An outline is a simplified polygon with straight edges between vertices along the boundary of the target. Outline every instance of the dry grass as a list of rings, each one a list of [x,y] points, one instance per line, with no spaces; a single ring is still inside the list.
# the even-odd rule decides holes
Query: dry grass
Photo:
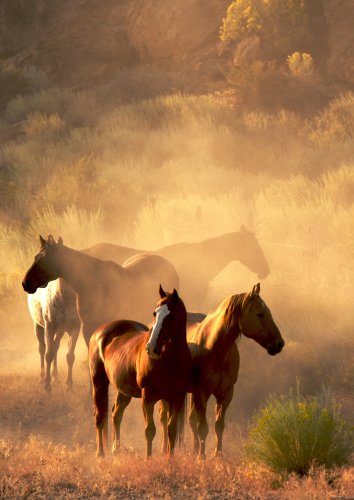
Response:
[[[178,95],[117,107],[100,115],[89,95],[50,89],[10,101],[0,123],[1,135],[15,127],[20,132],[12,142],[6,141],[0,152],[2,224],[0,228],[0,380],[1,482],[0,497],[57,498],[157,498],[331,498],[352,496],[353,469],[338,470],[329,483],[325,471],[315,471],[306,479],[291,478],[283,484],[267,470],[243,463],[241,451],[247,420],[270,393],[283,394],[300,376],[303,392],[314,394],[324,385],[332,389],[346,416],[352,419],[353,362],[352,309],[354,261],[354,177],[352,127],[353,94],[340,97],[319,115],[306,120],[289,112],[240,114],[221,96],[191,97]],[[145,464],[142,419],[139,402],[128,409],[123,431],[124,449],[119,457],[97,462],[94,457],[94,432],[92,410],[87,397],[87,377],[82,364],[86,354],[82,347],[74,369],[75,393],[67,394],[63,383],[55,386],[49,399],[37,382],[39,364],[36,342],[20,282],[22,274],[38,250],[38,233],[61,235],[66,243],[79,249],[103,240],[150,249],[180,241],[195,241],[238,229],[242,223],[256,232],[272,271],[261,285],[261,292],[282,332],[287,344],[281,355],[271,358],[257,345],[246,339],[240,341],[241,368],[235,396],[227,417],[224,461],[209,458],[214,442],[212,432],[207,441],[209,456],[205,464],[195,463],[188,450],[178,453],[172,465],[159,455],[157,438],[153,460]],[[259,279],[237,261],[226,267],[211,284],[203,309],[207,312],[227,294],[249,290]],[[62,358],[61,371],[63,380],[65,370]]]
[[[171,498],[238,498],[242,499],[317,498],[350,497],[353,493],[353,469],[338,470],[329,475],[320,470],[313,471],[308,478],[302,480],[291,476],[284,482],[265,468],[244,463],[240,451],[236,452],[228,444],[233,436],[227,433],[224,459],[214,459],[209,455],[206,463],[200,463],[191,455],[188,442],[186,449],[178,451],[174,460],[169,461],[159,453],[158,438],[156,440],[153,459],[145,462],[142,419],[139,402],[127,409],[123,429],[123,449],[117,457],[108,456],[103,460],[97,461],[94,455],[94,427],[91,403],[88,398],[86,372],[80,363],[76,368],[75,389],[71,395],[61,384],[54,384],[51,397],[45,394],[34,373],[19,371],[17,375],[3,374],[0,379],[2,395],[0,406],[2,437],[0,441],[0,498]]]

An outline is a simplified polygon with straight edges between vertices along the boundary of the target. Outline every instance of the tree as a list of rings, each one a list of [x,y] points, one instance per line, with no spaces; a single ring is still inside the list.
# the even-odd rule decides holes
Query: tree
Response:
[[[292,53],[298,50],[304,51],[309,50],[308,43],[308,29],[309,17],[308,0],[233,0],[227,10],[226,16],[223,20],[220,32],[220,39],[225,40],[231,39],[237,42],[247,36],[256,35],[260,37],[264,53],[271,59],[284,60],[288,54]]]

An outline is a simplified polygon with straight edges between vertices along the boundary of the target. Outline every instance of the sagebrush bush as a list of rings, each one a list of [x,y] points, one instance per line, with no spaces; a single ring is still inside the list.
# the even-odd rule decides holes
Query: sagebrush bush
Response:
[[[300,475],[307,474],[312,466],[322,466],[330,468],[348,463],[351,454],[353,450],[353,429],[340,414],[339,407],[326,391],[322,391],[319,395],[311,398],[303,398],[298,387],[296,392],[290,391],[288,395],[276,399],[271,397],[266,404],[254,417],[246,447],[248,454],[252,459],[265,464],[275,471],[282,473],[290,473],[294,472]]]

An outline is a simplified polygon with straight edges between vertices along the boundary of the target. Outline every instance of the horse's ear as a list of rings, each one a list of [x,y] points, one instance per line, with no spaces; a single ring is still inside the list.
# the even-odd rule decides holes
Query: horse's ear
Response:
[[[58,239],[58,245],[63,246],[63,238],[60,236]]]
[[[179,296],[177,291],[174,287],[172,294],[173,299],[176,301],[179,299]]]
[[[45,244],[46,244],[46,240],[40,235],[39,237],[40,243],[42,248],[44,248]]]
[[[161,298],[163,298],[167,296],[160,283],[159,289],[159,293]]]
[[[255,285],[254,286],[251,293],[251,297],[256,296],[254,295],[259,295],[260,291],[260,283],[259,283]]]
[[[52,235],[50,234],[48,237],[48,242],[50,245],[54,245],[55,243],[55,241]]]

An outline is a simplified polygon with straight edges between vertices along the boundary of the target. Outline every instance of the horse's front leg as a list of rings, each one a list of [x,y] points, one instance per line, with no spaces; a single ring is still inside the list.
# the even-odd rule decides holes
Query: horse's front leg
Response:
[[[131,400],[131,398],[119,392],[118,391],[117,397],[112,409],[113,429],[113,436],[112,453],[116,453],[120,447],[120,428],[125,408],[127,407]]]
[[[61,340],[65,332],[64,330],[57,330],[54,336],[53,345],[53,365],[51,371],[51,377],[57,380],[59,376],[57,364],[57,358],[58,352],[60,345]]]
[[[56,356],[55,337],[56,332],[54,327],[49,324],[45,324],[46,347],[47,347],[45,356],[46,360],[46,374],[44,380],[45,388],[49,393],[51,389],[50,385],[51,383],[51,366],[55,356]]]
[[[193,395],[194,405],[197,417],[198,424],[197,426],[199,441],[199,458],[205,460],[205,445],[207,434],[208,436],[209,429],[206,416],[207,402],[209,398],[206,394],[200,393],[194,393]]]
[[[46,350],[45,337],[45,332],[44,328],[40,325],[36,323],[34,323],[34,328],[36,336],[38,341],[40,358],[41,371],[40,374],[40,382],[43,382],[45,378],[45,354]]]
[[[162,428],[162,452],[166,454],[168,450],[168,433],[167,429],[168,415],[168,404],[165,400],[161,400],[160,403],[160,421]]]
[[[216,397],[217,402],[216,403],[216,410],[215,429],[217,441],[215,452],[215,456],[222,454],[222,444],[223,434],[225,426],[225,417],[226,411],[230,404],[233,396],[234,387],[232,385],[227,392],[221,396]]]
[[[146,456],[147,458],[151,457],[152,453],[152,442],[156,434],[156,427],[154,423],[154,419],[153,417],[155,401],[147,399],[144,389],[143,391],[142,398],[142,403],[145,422],[145,427],[146,449]]]

